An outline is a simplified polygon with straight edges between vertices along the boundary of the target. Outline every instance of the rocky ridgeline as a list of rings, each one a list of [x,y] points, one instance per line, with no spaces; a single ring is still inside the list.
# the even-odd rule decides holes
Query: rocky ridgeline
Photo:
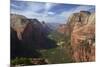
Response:
[[[58,32],[63,34],[66,35],[70,36],[71,42],[71,44],[72,50],[70,51],[73,59],[73,61],[77,62],[84,61],[95,61],[95,13],[91,13],[87,11],[81,11],[77,13],[73,13],[68,19],[67,24],[63,24],[59,25],[58,29],[57,30]]]
[[[49,30],[49,29],[45,22],[41,22],[36,19],[30,19],[24,16],[15,14],[11,14],[11,21],[10,25],[11,33],[11,41],[10,39],[11,43],[11,58],[20,57],[27,57],[36,58],[41,56],[42,55],[35,50],[39,49],[47,49],[56,47],[55,42],[47,38],[47,37]]]
[[[69,32],[71,35],[71,41],[72,51],[73,49],[72,54],[73,59],[75,62],[86,61],[95,61],[95,14],[93,13],[91,13],[87,11],[81,11],[78,13],[74,13],[71,17],[70,15],[69,20],[67,24],[68,26]]]

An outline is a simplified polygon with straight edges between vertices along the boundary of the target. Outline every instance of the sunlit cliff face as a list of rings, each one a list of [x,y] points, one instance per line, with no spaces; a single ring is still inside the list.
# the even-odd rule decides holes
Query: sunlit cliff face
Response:
[[[29,21],[24,19],[26,19],[26,17],[18,15],[11,15],[11,27],[17,32],[17,36],[19,39],[20,41],[22,38],[21,34],[22,34],[26,26]]]
[[[73,51],[73,54],[72,54],[74,61],[78,62],[83,61],[95,61],[95,45],[94,47],[95,40],[94,42],[95,36],[95,15],[93,12],[92,14],[84,12],[79,12],[81,13],[77,13],[73,14],[71,18],[70,19],[69,23],[71,30],[71,43]],[[85,47],[82,47],[83,46]]]

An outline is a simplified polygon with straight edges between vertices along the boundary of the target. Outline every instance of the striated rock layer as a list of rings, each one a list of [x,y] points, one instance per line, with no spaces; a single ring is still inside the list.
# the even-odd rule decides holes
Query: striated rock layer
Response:
[[[95,13],[91,13],[87,11],[80,11],[79,13],[75,13],[71,16],[70,16],[67,24],[69,28],[69,32],[71,35],[71,41],[72,51],[72,55],[73,61],[77,62],[84,61],[95,61]]]

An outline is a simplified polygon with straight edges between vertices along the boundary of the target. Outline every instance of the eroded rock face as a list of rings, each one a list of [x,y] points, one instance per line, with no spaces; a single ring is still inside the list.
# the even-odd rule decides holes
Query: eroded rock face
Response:
[[[69,31],[71,35],[71,45],[73,50],[72,55],[73,59],[75,62],[86,61],[95,61],[95,14],[94,13],[90,13],[85,11],[82,11],[78,13],[74,13],[69,19],[68,25],[70,30],[71,31]]]
[[[36,19],[29,19],[21,15],[11,14],[11,24],[10,22],[11,26],[10,24],[11,30],[11,47],[12,45],[11,49],[12,53],[11,52],[12,56],[17,57],[24,57],[22,56],[27,57],[32,57],[36,58],[41,56],[41,54],[35,50],[39,49],[45,49],[57,47],[56,46],[54,41],[47,38],[47,33],[45,33],[49,31],[45,30],[46,29],[47,29],[46,25],[44,28],[43,24]]]
[[[21,15],[11,14],[11,23],[10,24],[11,28],[12,28],[17,32],[17,36],[19,40],[22,40],[22,36],[21,35],[23,32],[26,26],[29,22],[30,21],[26,20],[27,18],[26,17]]]
[[[37,34],[38,37],[38,33],[41,33],[39,30],[39,32],[35,31],[37,29],[34,29],[34,24],[32,24],[32,22],[37,23],[38,23],[39,26],[39,24],[36,20],[32,20],[25,17],[21,15],[11,14],[11,26],[10,24],[11,28],[11,52],[12,50],[11,54],[11,58],[22,57],[36,57],[34,58],[39,57],[40,53],[39,53],[35,50],[36,48],[35,44],[37,43],[35,41],[36,37],[34,39],[34,35],[35,37],[37,35],[36,34],[32,34],[35,33],[37,33]]]

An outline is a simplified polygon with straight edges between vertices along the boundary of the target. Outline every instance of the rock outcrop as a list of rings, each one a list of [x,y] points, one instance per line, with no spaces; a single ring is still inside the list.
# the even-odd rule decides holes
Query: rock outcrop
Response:
[[[21,15],[11,14],[11,21],[10,25],[12,29],[15,29],[13,30],[17,32],[17,36],[20,41],[22,38],[21,34],[22,34],[26,26],[29,22],[30,21],[26,20],[27,18],[26,17]]]
[[[70,16],[67,24],[69,28],[69,32],[71,35],[71,41],[72,51],[72,55],[73,61],[77,62],[84,61],[82,62],[87,61],[95,61],[95,13],[91,13],[87,11],[80,11],[79,13],[75,13],[71,16]]]
[[[11,53],[12,55],[17,57],[20,56],[25,56],[23,57],[27,56],[36,58],[37,57],[41,55],[35,50],[40,49],[46,49],[56,47],[55,42],[47,38],[47,31],[48,33],[46,25],[45,26],[40,22],[36,19],[29,19],[26,17],[21,15],[11,14],[11,21],[10,25],[11,29],[11,46],[12,50],[11,48],[12,53]],[[17,46],[19,47],[16,47]],[[16,53],[18,54],[15,54]]]
[[[70,35],[69,30],[70,30],[68,25],[66,24],[60,24],[58,28],[57,27],[57,32],[58,32],[64,35],[68,35],[69,36]]]

